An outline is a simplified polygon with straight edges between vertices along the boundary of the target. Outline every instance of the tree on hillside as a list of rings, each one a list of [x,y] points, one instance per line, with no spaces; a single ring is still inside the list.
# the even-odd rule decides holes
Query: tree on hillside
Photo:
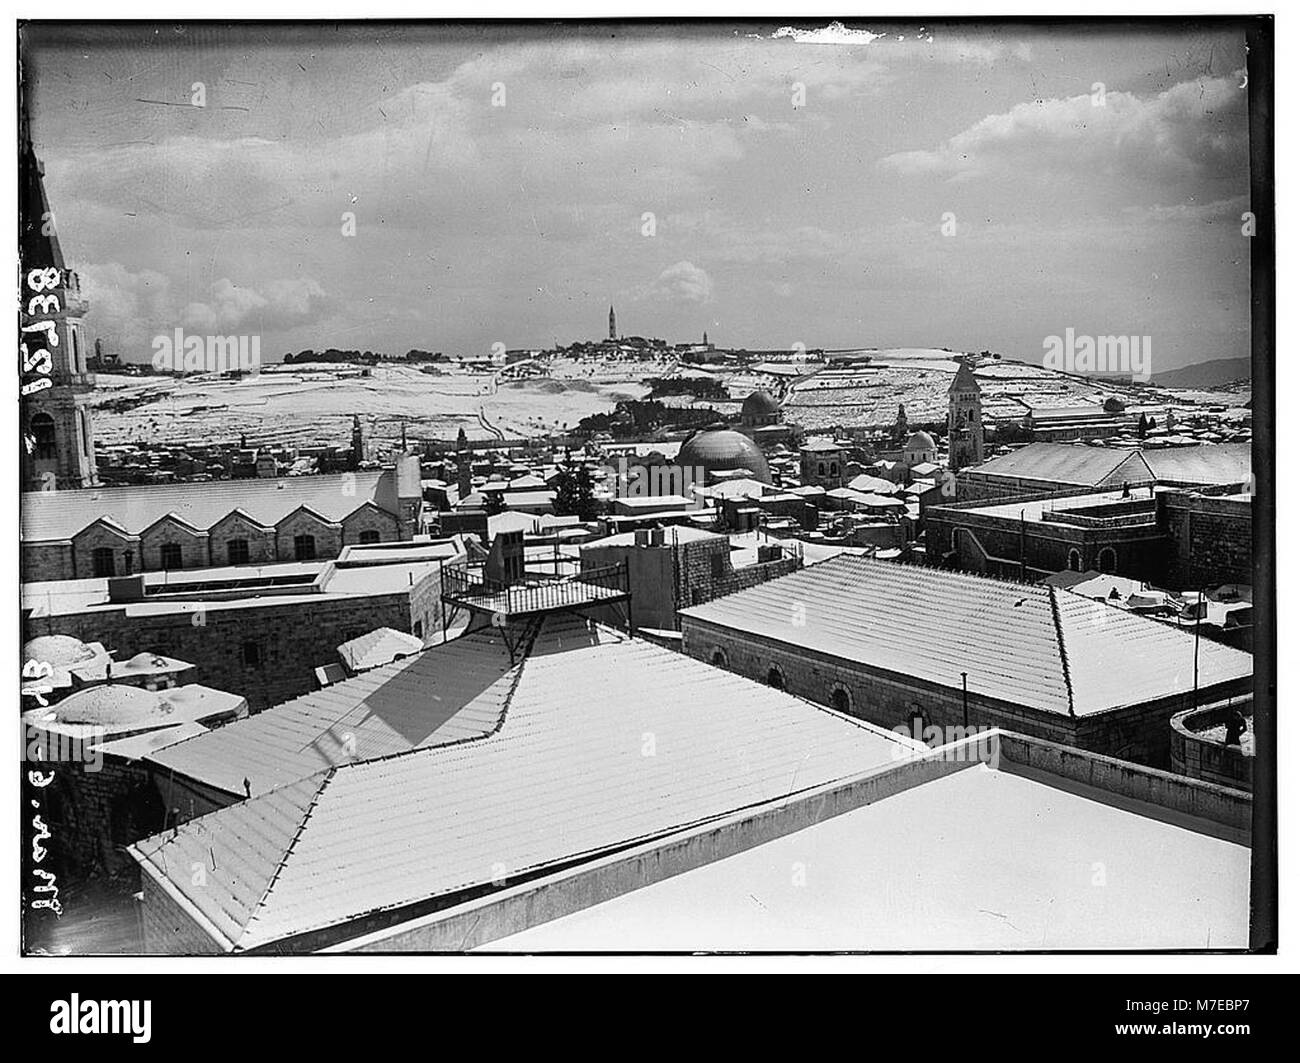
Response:
[[[592,481],[588,469],[582,465],[575,466],[570,462],[559,472],[555,484],[556,495],[553,507],[557,516],[577,515],[583,522],[595,519],[595,504]]]

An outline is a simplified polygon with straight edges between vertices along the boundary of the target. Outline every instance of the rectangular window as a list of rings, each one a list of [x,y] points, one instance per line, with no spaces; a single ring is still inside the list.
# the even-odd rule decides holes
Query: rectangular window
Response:
[[[295,536],[294,545],[295,559],[299,561],[314,560],[316,556],[315,536],[304,534]]]
[[[160,551],[160,558],[161,568],[165,570],[183,569],[183,558],[181,545],[174,543],[162,544]]]
[[[242,654],[243,664],[247,667],[260,667],[263,662],[262,648],[258,642],[254,641],[245,641],[242,646]]]
[[[115,561],[113,549],[106,547],[99,547],[92,551],[93,576],[98,577],[111,577],[115,575]]]
[[[228,564],[233,565],[247,564],[249,560],[249,541],[240,537],[229,541],[227,545]]]

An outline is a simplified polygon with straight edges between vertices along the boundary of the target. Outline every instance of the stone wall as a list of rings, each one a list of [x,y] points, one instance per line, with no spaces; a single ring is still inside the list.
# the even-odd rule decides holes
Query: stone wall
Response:
[[[53,581],[70,578],[73,571],[73,551],[70,543],[37,543],[21,545],[21,578],[23,582]]]
[[[775,667],[785,690],[887,728],[909,726],[917,709],[927,724],[940,727],[993,726],[1160,768],[1169,764],[1169,718],[1176,712],[1191,706],[1191,693],[1154,700],[1115,711],[1082,718],[1036,710],[983,696],[974,684],[968,691],[964,715],[960,672],[955,669],[951,688],[900,674],[892,674],[829,655],[729,629],[690,616],[683,619],[683,653],[766,683]],[[1248,692],[1252,679],[1201,689],[1201,700]]]
[[[1176,588],[1198,588],[1210,584],[1239,583],[1252,584],[1254,580],[1252,515],[1250,502],[1242,499],[1207,496],[1182,492],[1163,492],[1158,496],[1159,512],[1162,523],[1166,526],[1172,547],[1166,577],[1169,586]]]
[[[1218,705],[1178,714],[1170,720],[1170,767],[1173,772],[1219,785],[1247,791],[1253,791],[1254,756],[1245,754],[1240,746],[1230,747],[1199,732],[1226,721],[1230,706]]]
[[[245,696],[252,713],[313,690],[315,667],[338,662],[337,645],[384,625],[410,634],[417,610],[420,617],[431,615],[438,592],[438,571],[403,592],[383,595],[336,597],[321,596],[278,603],[272,598],[234,608],[221,608],[218,602],[199,612],[178,610],[156,613],[128,607],[30,619],[24,636],[29,639],[44,634],[68,634],[86,641],[99,641],[115,649],[119,661],[146,650],[192,662],[196,667],[193,681]]]
[[[204,932],[193,916],[188,912],[148,873],[142,873],[142,924],[145,953],[151,955],[220,955],[224,951],[211,936]]]

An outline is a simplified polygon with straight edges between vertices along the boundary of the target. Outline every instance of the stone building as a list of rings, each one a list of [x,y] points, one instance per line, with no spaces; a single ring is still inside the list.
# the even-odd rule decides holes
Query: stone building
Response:
[[[723,428],[711,428],[694,433],[681,445],[676,458],[676,465],[694,474],[701,469],[709,479],[709,474],[720,473],[743,472],[764,483],[771,483],[772,479],[766,458],[752,439],[737,431]]]
[[[347,547],[336,560],[194,571],[179,580],[174,573],[149,573],[126,577],[24,584],[22,594],[25,634],[30,638],[51,633],[102,640],[126,656],[148,650],[193,663],[197,682],[245,695],[253,712],[314,689],[316,668],[336,661],[336,646],[377,628],[388,627],[430,641],[442,636],[441,563],[465,556],[459,540]]]
[[[272,479],[127,486],[76,492],[36,491],[22,495],[21,554],[24,581],[102,578],[145,572],[330,559],[350,545],[409,541],[420,532],[421,492],[418,457],[406,455],[388,470]]]
[[[895,563],[842,556],[681,613],[683,649],[689,655],[887,727],[914,725],[999,727],[1097,753],[1164,768],[1169,762],[1169,719],[1175,712],[1251,691],[1253,663],[1249,654],[1202,639],[1197,650],[1192,633],[1048,586],[1025,585]],[[1200,661],[1195,690],[1192,665],[1194,652]]]
[[[1181,452],[1181,461],[1151,461],[1156,455],[1135,452],[1116,461],[1115,452],[1101,452],[1100,461],[1084,457],[1092,448],[1060,448],[1080,451],[1081,460],[1054,464],[1057,477],[1085,478],[1097,475],[1112,486],[1085,490],[1062,488],[1058,479],[1054,490],[925,506],[925,551],[931,564],[1009,578],[1033,580],[1061,571],[1112,573],[1175,589],[1254,582],[1251,499],[1241,488],[1249,479],[1249,465],[1239,466],[1240,451],[1208,456]],[[1191,489],[1173,484],[1220,477],[1230,481]],[[1139,486],[1130,483],[1129,477],[1146,481]]]
[[[957,371],[949,388],[948,440],[950,469],[957,471],[984,461],[984,432],[982,420],[981,391],[978,382],[967,360],[960,359]]]
[[[815,486],[831,490],[843,487],[846,480],[845,450],[839,444],[829,440],[814,440],[800,447],[800,474],[801,484],[805,486]]]
[[[775,425],[780,419],[780,405],[772,395],[762,390],[757,390],[746,397],[742,404],[741,415],[741,423],[744,428],[753,429]]]
[[[153,690],[126,684],[111,683],[78,691],[52,707],[34,709],[23,714],[25,755],[29,761],[54,765],[52,784],[40,791],[44,818],[50,833],[51,864],[66,882],[83,880],[92,871],[119,872],[132,865],[123,848],[139,838],[166,825],[167,813],[140,758],[147,753],[247,716],[248,705],[242,696],[196,684]]]
[[[1210,444],[1191,447],[1147,450],[1099,447],[1038,441],[994,458],[977,467],[963,469],[957,477],[957,501],[1004,498],[1039,493],[1076,491],[1080,493],[1101,488],[1135,487],[1153,483],[1192,489],[1245,483],[1251,472],[1251,444]]]

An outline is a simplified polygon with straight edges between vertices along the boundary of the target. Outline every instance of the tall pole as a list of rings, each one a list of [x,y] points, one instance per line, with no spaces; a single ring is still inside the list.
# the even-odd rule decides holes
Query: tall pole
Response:
[[[1199,635],[1204,602],[1204,586],[1198,590],[1198,599],[1194,638],[1194,680],[1192,704],[1192,709],[1196,708],[1198,703],[1199,681]]]
[[[1024,508],[1022,507],[1020,514],[1020,580],[1023,584],[1026,580],[1025,567],[1025,527]]]
[[[961,674],[963,684],[962,689],[963,713],[963,728],[968,729],[968,703],[967,680],[967,672],[963,671]]]

